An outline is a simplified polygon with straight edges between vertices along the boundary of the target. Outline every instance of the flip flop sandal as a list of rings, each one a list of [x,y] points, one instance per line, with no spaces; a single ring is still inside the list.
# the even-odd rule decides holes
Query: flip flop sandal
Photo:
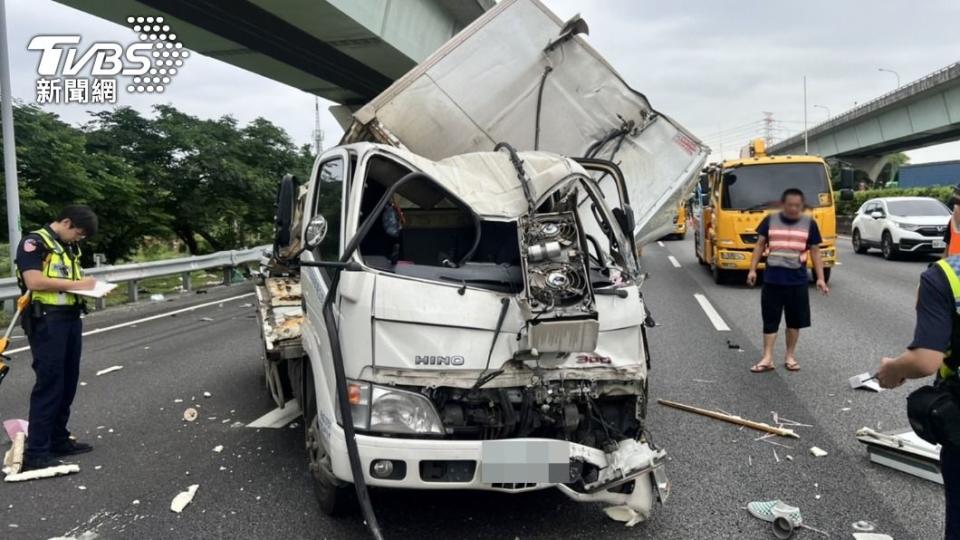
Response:
[[[801,370],[799,369],[801,369],[799,364],[795,362],[791,363],[785,363],[785,368],[789,371],[796,372]]]
[[[764,365],[758,364],[751,367],[750,370],[753,373],[763,373],[773,371],[775,370],[775,366],[771,365]]]

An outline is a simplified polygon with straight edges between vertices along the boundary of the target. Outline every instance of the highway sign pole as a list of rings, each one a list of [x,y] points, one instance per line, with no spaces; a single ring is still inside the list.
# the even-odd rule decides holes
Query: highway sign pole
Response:
[[[20,226],[20,211],[13,116],[12,101],[12,91],[9,64],[6,11],[5,0],[0,0],[0,120],[2,126],[3,150],[6,204],[11,274],[15,274],[14,260],[21,235]]]
[[[804,144],[804,155],[808,154],[808,139],[807,116],[807,92],[806,77],[805,74],[802,78],[803,86],[803,122]]]

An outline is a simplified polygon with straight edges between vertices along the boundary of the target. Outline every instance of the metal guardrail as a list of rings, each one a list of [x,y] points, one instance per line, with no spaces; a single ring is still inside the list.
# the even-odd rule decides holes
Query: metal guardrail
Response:
[[[259,261],[265,249],[270,249],[269,244],[244,250],[234,250],[217,252],[211,254],[131,264],[102,266],[84,269],[84,274],[113,283],[120,283],[124,282],[135,283],[140,280],[177,274],[188,274],[193,271],[217,268],[232,268],[241,264]],[[0,279],[0,300],[16,299],[21,293],[15,278]],[[189,287],[189,278],[185,277],[185,286]]]

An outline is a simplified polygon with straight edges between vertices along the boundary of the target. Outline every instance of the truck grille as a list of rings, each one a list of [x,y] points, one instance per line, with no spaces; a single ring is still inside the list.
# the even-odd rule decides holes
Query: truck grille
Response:
[[[741,241],[745,244],[756,244],[758,240],[758,234],[754,233],[754,234],[740,234]]]

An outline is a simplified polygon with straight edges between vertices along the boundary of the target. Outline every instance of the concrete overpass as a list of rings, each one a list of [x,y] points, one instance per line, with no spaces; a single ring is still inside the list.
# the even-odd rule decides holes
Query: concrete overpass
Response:
[[[356,105],[365,103],[438,48],[451,37],[495,4],[494,0],[117,0],[56,0],[60,3],[126,26],[128,16],[162,16],[181,42],[189,49],[341,104]]]
[[[849,163],[867,174],[870,179],[875,181],[893,153],[960,139],[960,63],[955,63],[826,121],[808,130],[809,152]],[[802,133],[771,146],[767,151],[777,154],[804,154],[804,138]]]

